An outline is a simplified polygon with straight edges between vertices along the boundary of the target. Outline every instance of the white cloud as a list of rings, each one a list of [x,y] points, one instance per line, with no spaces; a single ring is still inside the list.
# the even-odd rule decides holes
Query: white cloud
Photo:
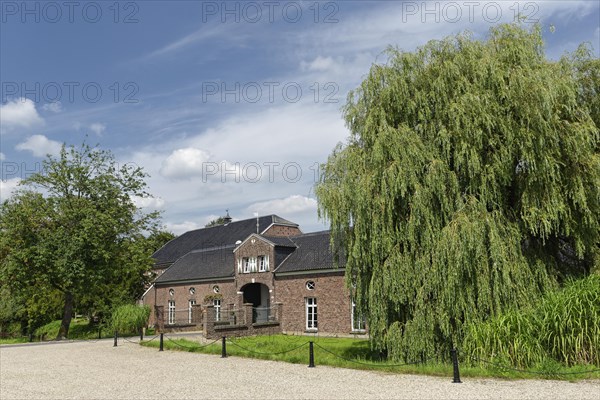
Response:
[[[13,178],[5,180],[0,180],[0,201],[2,202],[6,200],[10,197],[17,187],[21,180],[21,178]]]
[[[102,136],[102,135],[106,129],[106,125],[98,122],[95,122],[88,125],[82,123],[78,121],[77,121],[72,124],[73,129],[80,131],[83,129],[88,129],[94,133],[98,136]]]
[[[260,164],[269,161],[283,162],[308,160],[322,162],[338,142],[343,140],[349,135],[338,110],[340,104],[289,104],[284,105],[230,118],[215,127],[187,140],[190,146],[209,150],[217,159],[227,159],[230,163],[243,162],[256,162]]]
[[[43,110],[48,111],[55,113],[58,113],[64,110],[62,108],[62,103],[59,101],[54,101],[56,102],[47,103],[42,106]]]
[[[6,155],[5,157],[4,153],[0,152],[0,161],[4,160],[6,159]]]
[[[191,147],[174,150],[163,162],[159,173],[164,177],[182,179],[193,177],[202,176],[203,171],[203,167],[210,158],[210,154],[202,149]]]
[[[204,221],[203,215],[223,215],[227,208],[234,219],[251,218],[258,205],[269,199],[279,200],[260,206],[261,214],[277,213],[285,218],[292,212],[298,212],[291,217],[307,231],[324,229],[323,224],[317,224],[316,200],[308,200],[316,178],[318,163],[324,162],[336,144],[348,137],[348,132],[340,115],[339,104],[285,104],[233,116],[223,121],[215,123],[211,128],[154,145],[143,148],[136,148],[132,153],[119,155],[119,162],[131,162],[142,167],[150,176],[147,180],[150,193],[165,200],[164,219],[169,222],[169,228],[180,232],[203,226],[210,220]],[[292,167],[285,174],[285,166],[289,163],[300,166],[302,174],[301,180],[292,179],[297,171]],[[256,179],[256,165],[260,167],[261,177]],[[214,169],[214,174],[207,174],[209,166]],[[302,196],[287,199],[293,194]],[[201,170],[204,161],[205,171]]]
[[[332,57],[325,57],[319,56],[310,62],[301,61],[301,69],[305,71],[326,71],[331,69],[336,63]]]
[[[22,151],[30,151],[34,156],[39,157],[44,157],[48,154],[55,155],[59,153],[61,149],[62,145],[61,143],[50,139],[43,135],[33,135],[23,142],[18,144],[15,148]]]
[[[104,124],[98,123],[94,123],[89,126],[89,128],[90,130],[96,134],[96,135],[101,136],[104,131],[106,130],[106,126]]]
[[[30,128],[43,125],[44,121],[37,112],[34,102],[29,99],[18,99],[16,100],[7,102],[7,103],[0,106],[0,129],[3,133],[16,128]]]
[[[257,212],[261,215],[272,214],[286,215],[300,213],[317,210],[317,203],[316,199],[299,195],[292,195],[285,198],[269,200],[267,201],[255,203],[246,208],[248,212]]]
[[[143,59],[165,56],[185,48],[204,41],[215,38],[224,34],[229,34],[229,38],[232,39],[232,25],[228,24],[218,24],[209,28],[205,24],[202,28],[176,40],[158,49],[143,57]],[[237,38],[240,35],[236,35]]]
[[[201,224],[197,222],[191,221],[186,221],[179,223],[170,223],[168,221],[165,225],[166,230],[172,232],[177,235],[180,235],[188,231],[202,228],[207,224]]]
[[[166,202],[161,198],[157,197],[136,197],[131,198],[136,206],[136,207],[149,210],[159,210],[163,208]]]

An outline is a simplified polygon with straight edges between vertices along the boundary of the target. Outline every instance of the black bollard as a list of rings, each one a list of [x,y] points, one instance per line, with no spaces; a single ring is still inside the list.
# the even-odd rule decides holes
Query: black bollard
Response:
[[[163,333],[161,333],[160,336],[160,338],[159,351],[163,351]]]
[[[113,347],[117,347],[118,334],[116,330],[114,334],[114,343]]]
[[[315,367],[314,358],[314,350],[313,343],[311,340],[309,343],[309,363],[308,367],[310,368],[314,368]]]
[[[144,337],[144,330],[145,329],[141,328],[140,333],[140,342],[143,341]]]
[[[226,344],[226,338],[224,335],[222,338],[222,353],[221,358],[225,358],[227,357]]]
[[[457,354],[457,350],[458,349],[454,348],[451,350],[451,354],[453,366],[453,375],[454,375],[453,379],[453,383],[462,383],[460,379],[459,371],[459,367]]]

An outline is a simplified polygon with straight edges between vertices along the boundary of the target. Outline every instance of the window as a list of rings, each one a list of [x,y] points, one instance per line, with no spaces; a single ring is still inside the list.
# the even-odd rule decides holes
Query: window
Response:
[[[219,299],[215,299],[213,300],[213,304],[215,311],[215,321],[220,321],[221,319],[221,309],[220,311],[221,305],[221,300]]]
[[[169,289],[169,294],[171,297],[174,296],[174,292],[175,293],[174,289]]]
[[[196,300],[189,300],[188,305],[188,323],[192,323],[193,306],[196,304]]]
[[[195,288],[193,287],[192,286],[189,290],[190,295],[194,295],[195,293]]]
[[[306,298],[306,330],[317,330],[317,298]]]
[[[213,288],[212,287],[214,293],[218,294],[220,291],[220,289],[218,285],[214,285]]]
[[[168,303],[168,324],[172,325],[173,324],[175,323],[175,301],[173,300],[169,300]]]
[[[352,302],[351,319],[352,327],[352,331],[355,332],[364,332],[366,328],[365,320],[363,315],[359,311],[356,306],[356,304],[353,300]]]
[[[314,281],[307,281],[305,285],[306,289],[309,290],[314,290],[316,285]]]
[[[268,256],[259,256],[258,259],[258,271],[261,272],[265,272],[269,270],[269,260]]]
[[[243,269],[243,273],[248,273],[257,272],[257,259],[254,257],[243,257],[242,260]]]

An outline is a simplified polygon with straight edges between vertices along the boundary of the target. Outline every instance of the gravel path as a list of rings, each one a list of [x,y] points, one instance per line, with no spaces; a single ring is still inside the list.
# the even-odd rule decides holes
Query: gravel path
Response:
[[[451,378],[441,378],[340,369],[318,366],[312,369],[299,365],[231,357],[222,360],[219,356],[170,351],[161,352],[123,341],[116,349],[108,339],[94,343],[84,342],[13,347],[1,346],[0,351],[0,399],[190,399],[194,398],[219,399],[418,399],[587,399],[600,400],[600,381],[589,381],[576,383],[532,380],[510,381],[465,378],[462,384],[451,384]]]

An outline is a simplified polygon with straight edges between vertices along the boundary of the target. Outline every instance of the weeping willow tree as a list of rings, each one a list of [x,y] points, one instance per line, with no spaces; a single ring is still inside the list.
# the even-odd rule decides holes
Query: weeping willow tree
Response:
[[[320,216],[331,223],[333,249],[345,252],[347,283],[359,308],[365,310],[374,347],[386,351],[394,359],[413,360],[417,357],[444,354],[451,345],[460,345],[466,325],[530,303],[568,276],[588,274],[599,265],[600,155],[598,98],[600,91],[600,65],[584,45],[575,54],[555,62],[546,60],[540,27],[526,29],[516,24],[494,27],[485,41],[476,41],[467,33],[432,42],[410,53],[390,48],[385,65],[374,65],[358,89],[350,94],[344,113],[351,135],[347,144],[338,146],[329,157],[316,190]]]

